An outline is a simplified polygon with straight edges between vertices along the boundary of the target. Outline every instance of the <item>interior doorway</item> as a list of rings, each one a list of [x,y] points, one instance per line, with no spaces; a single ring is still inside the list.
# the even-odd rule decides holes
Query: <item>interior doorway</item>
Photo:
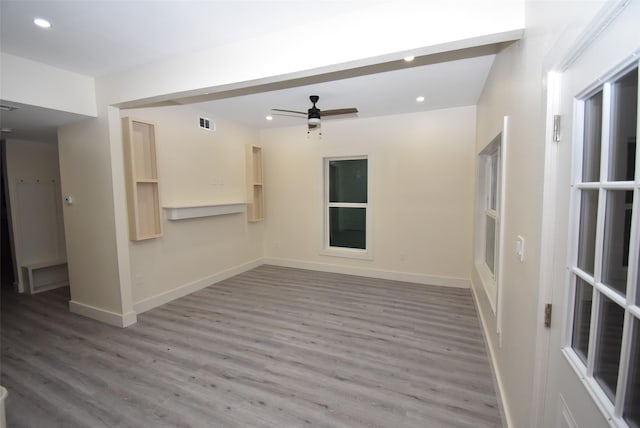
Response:
[[[15,266],[10,235],[9,214],[9,207],[7,203],[6,174],[6,151],[5,140],[0,140],[0,166],[1,170],[0,177],[0,215],[1,219],[0,230],[0,234],[1,278],[1,288],[15,290],[15,277],[14,266]]]

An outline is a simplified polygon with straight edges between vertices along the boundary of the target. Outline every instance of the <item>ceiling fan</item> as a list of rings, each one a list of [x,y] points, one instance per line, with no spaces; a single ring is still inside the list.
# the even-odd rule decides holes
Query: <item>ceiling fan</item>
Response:
[[[353,114],[358,113],[358,108],[346,108],[327,110],[320,110],[316,105],[319,99],[319,95],[311,95],[309,98],[313,105],[308,109],[306,113],[304,112],[282,109],[271,109],[275,112],[288,113],[293,114],[302,118],[307,118],[308,129],[308,133],[320,127],[321,117]]]

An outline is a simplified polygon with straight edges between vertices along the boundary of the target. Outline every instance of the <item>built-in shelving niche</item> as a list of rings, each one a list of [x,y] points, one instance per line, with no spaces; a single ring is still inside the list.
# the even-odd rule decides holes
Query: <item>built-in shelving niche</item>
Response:
[[[125,160],[125,170],[127,182],[127,191],[130,239],[136,241],[160,237],[162,233],[162,222],[160,211],[159,185],[157,168],[156,153],[155,128],[154,124],[125,117],[123,121],[123,133]]]
[[[263,177],[262,148],[254,145],[247,145],[246,150],[247,190],[247,218],[249,222],[257,222],[264,219],[264,200]]]

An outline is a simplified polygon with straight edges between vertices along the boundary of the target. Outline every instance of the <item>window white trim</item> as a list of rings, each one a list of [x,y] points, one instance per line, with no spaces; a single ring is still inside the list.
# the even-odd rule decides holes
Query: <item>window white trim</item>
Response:
[[[502,266],[502,254],[504,234],[504,229],[502,219],[504,206],[503,202],[504,196],[504,137],[506,133],[507,118],[505,116],[503,130],[486,145],[479,153],[477,159],[477,177],[478,181],[476,207],[476,230],[474,260],[475,267],[494,314],[498,312],[499,300],[499,284]],[[495,221],[494,228],[493,271],[486,262],[487,223],[488,217]],[[501,332],[500,323],[496,327],[498,332]],[[495,203],[491,203],[491,197],[495,198]],[[493,165],[491,159],[495,159]],[[495,183],[491,182],[495,178]]]
[[[369,260],[373,259],[373,223],[372,194],[371,190],[372,186],[372,164],[370,155],[356,155],[354,156],[333,156],[323,157],[323,234],[322,247],[320,251],[320,255],[358,259],[365,259]],[[330,178],[329,171],[329,162],[338,160],[357,160],[362,159],[367,160],[367,203],[355,203],[333,202],[329,202],[329,182]],[[330,246],[329,235],[330,237],[329,211],[331,207],[339,207],[362,208],[366,209],[366,216],[365,249],[360,249]]]

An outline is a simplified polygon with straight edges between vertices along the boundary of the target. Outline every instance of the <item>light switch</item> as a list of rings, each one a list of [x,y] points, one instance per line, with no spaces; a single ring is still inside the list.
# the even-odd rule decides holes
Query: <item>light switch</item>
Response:
[[[524,238],[521,236],[517,236],[516,245],[516,254],[520,261],[523,262],[524,260],[524,244],[525,246]]]

